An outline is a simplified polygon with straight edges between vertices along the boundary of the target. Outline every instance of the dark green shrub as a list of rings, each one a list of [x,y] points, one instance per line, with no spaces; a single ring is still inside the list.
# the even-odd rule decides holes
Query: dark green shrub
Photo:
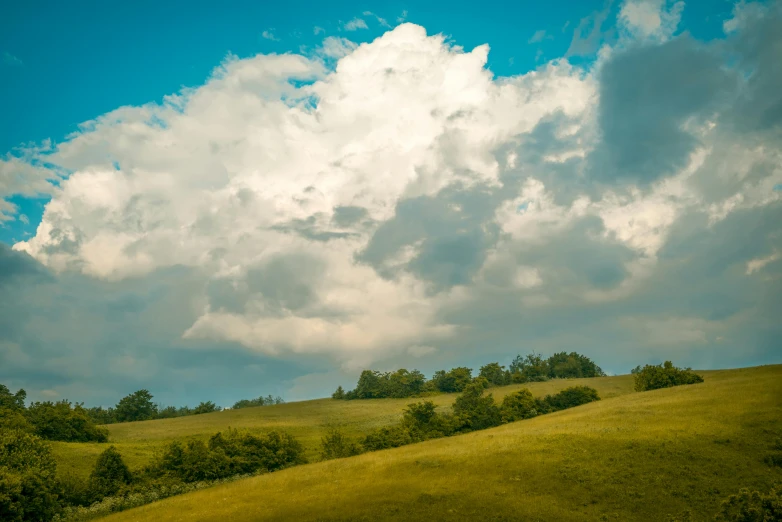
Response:
[[[107,496],[115,495],[122,489],[132,483],[132,474],[119,453],[114,446],[111,446],[100,454],[94,468],[91,473],[89,481],[90,485],[90,490],[93,496],[93,501],[97,501]]]
[[[447,372],[443,370],[437,371],[434,375],[432,379],[435,388],[440,391],[446,393],[457,393],[463,391],[466,386],[472,381],[472,369],[464,367],[456,367]]]
[[[510,365],[510,370],[513,382],[518,383],[542,381],[548,379],[549,368],[547,360],[543,359],[542,355],[532,353],[525,356],[517,356]]]
[[[523,389],[508,395],[504,398],[500,409],[503,422],[513,422],[519,420],[531,418],[539,415],[538,406],[530,391],[526,389]]]
[[[345,399],[345,392],[341,385],[340,385],[332,395],[332,398],[337,400],[341,400]]]
[[[261,396],[257,398],[247,400],[247,399],[238,401],[233,405],[233,409],[237,409],[249,407],[264,406],[282,404],[286,402],[280,397],[278,396],[275,397],[270,394],[265,397]]]
[[[126,422],[148,420],[156,417],[158,408],[152,401],[153,397],[148,390],[142,389],[128,395],[120,400],[115,409],[115,416],[118,422]]]
[[[560,352],[552,355],[547,361],[548,375],[551,378],[588,378],[605,376],[603,370],[587,357],[576,352],[567,353],[565,352]]]
[[[554,395],[548,395],[544,400],[547,405],[549,411],[556,411],[573,407],[595,401],[600,400],[597,390],[593,388],[585,386],[576,386],[565,389]]]
[[[400,424],[395,426],[381,428],[365,436],[362,442],[362,445],[366,451],[373,451],[397,447],[409,444],[417,441],[413,437],[407,428]]]
[[[510,384],[511,380],[510,372],[506,371],[505,367],[496,362],[490,363],[481,367],[479,376],[487,380],[490,385],[499,386]]]
[[[35,434],[45,439],[50,440],[70,442],[106,442],[108,438],[108,431],[104,428],[95,425],[88,415],[86,410],[78,404],[73,407],[69,401],[64,400],[55,403],[49,402],[33,402],[26,411],[26,416],[33,428]]]
[[[202,402],[192,410],[192,414],[195,415],[208,413],[217,412],[222,410],[222,408],[211,401],[205,401],[207,402]]]
[[[422,402],[409,404],[403,414],[402,424],[409,432],[412,438],[416,440],[423,440],[451,435],[453,429],[453,422],[450,416],[439,414],[435,411],[436,407],[432,401],[424,401]]]
[[[51,520],[61,509],[58,498],[59,484],[56,478],[56,463],[51,455],[49,446],[37,436],[20,430],[1,430],[0,435],[0,520],[5,522],[44,521]]]
[[[361,449],[358,443],[352,440],[339,430],[335,428],[331,428],[321,440],[321,458],[325,460],[348,457],[356,455],[360,453]]]
[[[640,369],[634,372],[635,386],[635,391],[645,391],[675,386],[699,383],[703,382],[703,378],[695,373],[689,368],[681,369],[673,366],[671,361],[666,361],[661,365],[647,365]]]
[[[492,394],[485,397],[481,396],[487,384],[485,379],[479,377],[465,387],[464,391],[454,402],[453,409],[457,431],[471,431],[484,429],[500,425],[502,421],[500,410],[495,403]]]
[[[0,407],[0,431],[11,430],[17,429],[28,432],[33,432],[33,427],[24,415],[22,409]]]
[[[744,488],[738,494],[732,495],[722,502],[720,511],[715,520],[723,522],[771,522],[782,521],[782,485],[775,485],[768,494],[764,494]]]
[[[6,409],[21,410],[25,408],[26,391],[24,389],[20,389],[14,394],[12,394],[7,386],[0,384],[0,409]]]

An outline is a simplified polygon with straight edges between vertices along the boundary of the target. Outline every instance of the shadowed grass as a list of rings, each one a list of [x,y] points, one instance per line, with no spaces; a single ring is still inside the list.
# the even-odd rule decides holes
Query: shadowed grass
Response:
[[[227,411],[169,419],[106,425],[110,432],[108,444],[52,442],[54,456],[58,462],[58,473],[73,473],[81,477],[87,477],[99,454],[110,444],[115,445],[131,469],[137,469],[148,463],[156,452],[175,439],[196,438],[206,439],[218,431],[233,427],[261,433],[274,429],[281,429],[289,432],[301,441],[310,460],[316,460],[319,454],[320,442],[328,424],[338,425],[348,434],[356,436],[363,435],[376,428],[398,422],[406,405],[422,399],[392,399],[340,401],[331,399],[322,399]],[[498,399],[523,387],[527,387],[537,396],[555,393],[570,386],[585,384],[596,388],[603,398],[632,393],[633,381],[631,375],[585,379],[557,379],[545,382],[499,387],[488,390]],[[458,394],[445,394],[426,398],[441,407],[449,408]]]
[[[108,517],[111,522],[197,520],[213,521],[296,520],[665,520],[667,516],[690,508],[698,521],[712,518],[721,499],[743,487],[765,490],[775,481],[782,480],[782,469],[765,464],[762,460],[782,432],[782,365],[705,373],[706,383],[624,395],[497,428],[344,459],[302,466],[168,499]],[[377,405],[386,401],[366,401]]]

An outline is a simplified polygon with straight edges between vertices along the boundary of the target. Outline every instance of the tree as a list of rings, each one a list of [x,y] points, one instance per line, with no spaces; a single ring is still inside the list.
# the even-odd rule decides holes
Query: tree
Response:
[[[770,522],[782,520],[782,483],[772,487],[769,493],[765,494],[744,488],[738,494],[732,495],[722,502],[720,512],[716,517],[716,521],[727,522]]]
[[[556,411],[573,407],[595,401],[600,400],[597,390],[593,388],[585,386],[573,386],[565,389],[554,395],[548,395],[544,400],[550,411]]]
[[[133,478],[131,472],[114,446],[111,446],[100,454],[89,478],[90,488],[93,497],[92,501],[98,501],[107,496],[115,495],[124,487],[131,483]]]
[[[128,395],[120,400],[115,409],[115,414],[118,421],[123,422],[139,421],[153,419],[157,413],[157,407],[152,401],[153,397],[148,390],[142,389]]]
[[[4,408],[0,406],[0,431],[16,429],[31,433],[35,430],[24,415],[24,410]]]
[[[510,376],[505,370],[505,367],[496,362],[493,362],[481,367],[479,376],[484,378],[492,385],[499,386],[509,384]]]
[[[383,374],[377,371],[367,370],[363,370],[360,376],[356,387],[354,391],[359,399],[363,399],[382,398],[387,396],[386,385],[387,379],[385,379]]]
[[[25,409],[26,390],[20,389],[14,394],[11,393],[9,388],[2,384],[0,384],[0,408],[15,409]]]
[[[564,352],[560,352],[552,355],[548,361],[548,376],[552,378],[566,378],[597,377],[606,375],[602,369],[598,366],[589,358],[575,352],[568,353]]]
[[[341,385],[340,385],[332,395],[332,398],[338,400],[342,400],[345,398],[345,394],[344,390]]]
[[[335,428],[331,428],[321,440],[321,456],[323,460],[349,457],[359,454],[361,450],[360,446],[354,441],[349,438],[342,432]]]
[[[549,369],[547,360],[543,359],[541,354],[531,353],[523,357],[519,355],[515,358],[510,365],[510,370],[513,382],[531,382],[542,381],[548,378]]]
[[[502,418],[503,422],[512,422],[537,416],[539,413],[535,399],[532,394],[528,389],[523,389],[506,396],[503,400],[501,407]]]
[[[424,375],[418,370],[409,371],[405,369],[401,369],[387,375],[388,383],[386,387],[388,397],[401,398],[414,396],[422,392],[426,380]]]
[[[682,369],[674,367],[671,361],[666,361],[661,365],[647,365],[638,371],[634,373],[635,387],[635,391],[645,391],[675,386],[681,385],[694,384],[703,382],[703,378],[695,373],[689,368]]]
[[[495,403],[491,394],[485,397],[482,396],[487,381],[484,378],[478,377],[471,383],[465,387],[462,393],[454,402],[453,409],[459,431],[468,431],[484,429],[502,424],[501,414],[499,409]]]
[[[59,484],[56,475],[56,464],[48,445],[35,435],[19,430],[0,430],[0,521],[15,522],[51,520],[61,509],[58,498]]]
[[[26,415],[36,435],[48,440],[71,442],[106,442],[108,438],[108,429],[96,426],[88,415],[86,410],[78,403],[72,406],[66,399],[55,403],[49,401],[32,403],[26,411]]]
[[[443,370],[437,371],[434,375],[432,379],[437,389],[442,392],[447,393],[461,392],[472,380],[472,369],[464,367],[456,367],[447,372]]]
[[[223,409],[216,405],[211,401],[202,402],[192,410],[192,414],[195,415],[220,411]]]

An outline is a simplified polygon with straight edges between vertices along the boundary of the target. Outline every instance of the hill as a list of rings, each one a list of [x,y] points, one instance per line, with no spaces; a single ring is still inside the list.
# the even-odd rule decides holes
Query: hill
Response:
[[[667,520],[667,516],[691,508],[696,520],[711,519],[723,498],[743,487],[765,490],[775,481],[782,481],[782,470],[763,462],[782,433],[782,365],[704,373],[705,383],[640,393],[622,393],[630,386],[628,377],[590,380],[596,385],[612,384],[615,394],[603,401],[487,430],[344,459],[297,467],[172,498],[108,517],[112,522],[194,520],[478,520]],[[394,417],[391,401],[368,401],[347,408],[383,408],[385,420]],[[369,422],[370,412],[352,417],[353,425]],[[328,401],[312,401],[309,405],[315,409]]]
[[[272,429],[283,429],[295,436],[305,445],[308,459],[314,460],[318,458],[321,438],[329,425],[337,425],[349,435],[365,434],[378,427],[393,424],[401,418],[403,409],[410,403],[420,399],[392,399],[337,401],[330,398],[224,411],[194,416],[107,425],[110,443],[115,445],[131,468],[136,470],[150,461],[156,451],[175,439],[200,438],[205,440],[216,432],[232,427],[262,433]],[[556,379],[545,382],[492,388],[490,392],[498,399],[523,387],[528,387],[536,397],[554,393],[572,385],[585,384],[596,388],[603,399],[633,392],[633,380],[631,376],[621,376],[584,379]],[[52,448],[58,463],[58,470],[60,474],[74,473],[81,477],[87,477],[101,451],[106,448],[108,444],[52,442]],[[458,394],[444,394],[427,398],[443,408],[449,408]]]

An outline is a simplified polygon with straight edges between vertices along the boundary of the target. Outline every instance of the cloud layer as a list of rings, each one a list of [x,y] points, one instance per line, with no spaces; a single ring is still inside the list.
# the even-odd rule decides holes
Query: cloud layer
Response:
[[[0,163],[0,194],[52,193],[36,236],[3,252],[5,288],[20,294],[17,307],[3,310],[12,332],[0,345],[4,368],[24,368],[31,351],[48,361],[105,362],[135,383],[157,373],[149,369],[172,353],[203,353],[203,348],[310,367],[330,386],[337,368],[351,372],[371,364],[431,367],[508,357],[519,351],[580,350],[613,372],[666,356],[701,368],[778,361],[782,286],[782,192],[773,189],[782,182],[780,72],[780,5],[737,5],[723,39],[705,44],[677,31],[683,4],[628,0],[619,11],[618,38],[585,67],[557,59],[521,76],[495,79],[487,67],[488,45],[466,51],[406,22],[366,45],[332,38],[310,56],[289,54],[227,59],[203,86],[167,97],[165,103],[121,108],[87,123],[65,143]],[[61,322],[69,306],[42,305],[48,292],[78,300],[73,322],[94,323],[118,305],[120,330],[144,331],[145,341],[125,340],[119,356],[102,329],[91,339],[74,324],[81,345],[59,351],[51,339],[34,337],[36,317],[46,316],[52,337],[75,338]],[[63,387],[84,376],[53,363],[49,371]],[[295,384],[293,395],[323,394],[322,389]],[[26,314],[30,327],[22,332],[15,314]],[[66,177],[56,187],[45,180]]]

